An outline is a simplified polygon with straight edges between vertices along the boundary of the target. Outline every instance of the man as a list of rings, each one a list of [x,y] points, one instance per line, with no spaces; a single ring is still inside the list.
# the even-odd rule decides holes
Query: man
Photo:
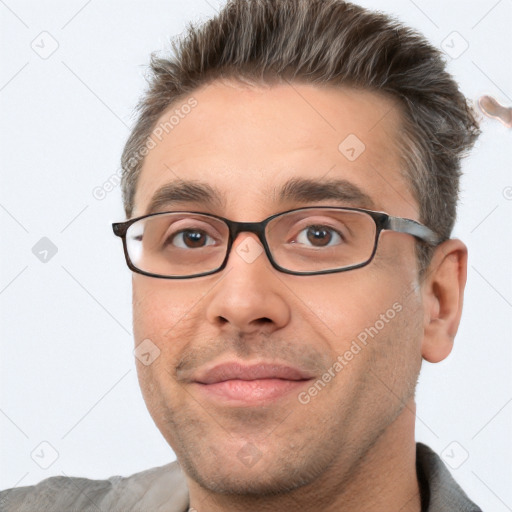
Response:
[[[386,17],[338,0],[241,0],[229,2],[215,19],[193,29],[176,45],[171,59],[153,57],[150,86],[139,106],[139,118],[123,151],[123,192],[127,221],[113,225],[115,234],[122,237],[128,266],[133,270],[134,341],[146,356],[136,363],[140,384],[150,414],[177,456],[178,462],[127,477],[99,481],[53,477],[35,486],[4,491],[1,498],[5,510],[264,511],[479,511],[431,449],[415,440],[415,387],[423,359],[435,363],[449,356],[460,320],[467,265],[466,245],[450,236],[455,217],[461,156],[472,146],[479,132],[476,121],[437,51],[418,35]]]

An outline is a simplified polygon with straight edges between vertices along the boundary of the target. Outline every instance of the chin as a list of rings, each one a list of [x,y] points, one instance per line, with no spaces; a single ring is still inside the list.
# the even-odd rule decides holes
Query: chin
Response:
[[[286,494],[314,482],[325,471],[326,467],[316,463],[306,467],[292,466],[289,461],[286,465],[280,465],[275,461],[263,465],[261,461],[250,468],[240,468],[240,462],[217,461],[216,464],[198,466],[196,464],[180,460],[180,464],[187,474],[202,488],[216,494],[237,496],[254,497],[276,496]]]

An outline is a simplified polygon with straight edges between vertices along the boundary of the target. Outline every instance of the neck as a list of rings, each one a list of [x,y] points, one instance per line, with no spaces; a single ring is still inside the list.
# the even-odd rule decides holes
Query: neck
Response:
[[[383,510],[396,510],[402,512],[421,512],[421,498],[416,471],[416,444],[414,436],[415,416],[416,406],[412,397],[400,414],[377,439],[360,459],[348,467],[346,461],[338,461],[325,471],[321,477],[312,483],[286,494],[275,496],[239,496],[213,494],[187,477],[191,510],[215,512],[227,512],[243,510],[249,512],[300,510],[306,512],[321,510],[325,512],[375,512]]]

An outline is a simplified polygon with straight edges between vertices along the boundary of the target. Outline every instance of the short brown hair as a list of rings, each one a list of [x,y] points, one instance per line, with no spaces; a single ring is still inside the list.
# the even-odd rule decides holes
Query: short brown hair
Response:
[[[246,82],[271,84],[279,80],[350,86],[392,95],[402,107],[402,126],[399,141],[406,177],[419,206],[420,220],[447,240],[450,235],[455,221],[458,196],[461,157],[471,148],[479,133],[478,124],[469,105],[446,68],[442,53],[419,34],[390,17],[341,0],[230,0],[217,16],[198,26],[190,24],[185,34],[172,42],[172,55],[166,58],[151,54],[149,86],[137,107],[138,118],[124,148],[121,159],[124,208],[128,218],[132,214],[136,185],[143,163],[141,152],[161,115],[173,104],[215,79],[230,78]],[[420,269],[427,267],[431,254],[430,248],[418,244]]]

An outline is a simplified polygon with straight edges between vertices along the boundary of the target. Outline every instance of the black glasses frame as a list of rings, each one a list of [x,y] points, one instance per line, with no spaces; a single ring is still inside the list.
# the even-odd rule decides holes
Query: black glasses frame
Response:
[[[366,266],[373,260],[376,252],[381,231],[386,230],[409,234],[431,246],[437,245],[443,241],[442,237],[423,224],[410,219],[391,216],[385,213],[360,208],[321,206],[313,206],[293,209],[275,214],[259,222],[238,222],[216,215],[203,212],[192,211],[158,212],[130,219],[126,221],[112,224],[112,228],[115,235],[122,238],[125,257],[127,265],[132,271],[147,276],[166,279],[187,279],[209,275],[219,272],[226,267],[233,243],[240,232],[249,232],[256,234],[264,249],[267,257],[271,264],[276,270],[293,275],[318,275],[342,272]],[[293,212],[314,209],[329,209],[360,212],[368,215],[375,221],[376,229],[373,249],[369,258],[363,262],[343,268],[318,271],[299,272],[286,269],[277,264],[274,260],[267,242],[265,231],[269,222],[276,218]],[[128,254],[126,238],[127,230],[131,225],[140,220],[170,213],[186,213],[197,214],[217,219],[224,222],[228,226],[229,234],[225,258],[219,267],[213,270],[188,276],[170,276],[155,274],[141,270],[134,266]]]

